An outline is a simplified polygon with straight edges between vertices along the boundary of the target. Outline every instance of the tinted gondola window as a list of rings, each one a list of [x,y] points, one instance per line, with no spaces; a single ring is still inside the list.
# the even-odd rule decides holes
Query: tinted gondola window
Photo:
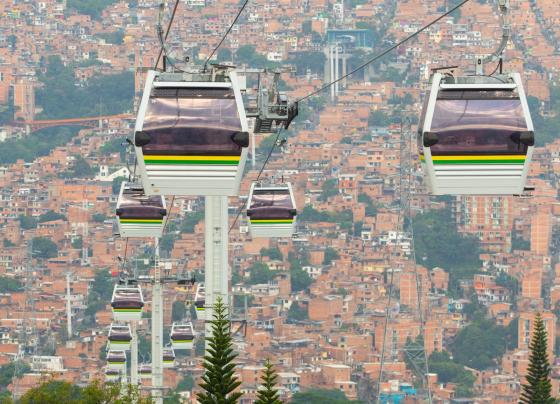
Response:
[[[294,208],[292,202],[290,193],[288,189],[279,189],[277,190],[254,190],[249,210],[251,213],[251,219],[267,219],[276,218],[280,219],[293,217],[293,215],[290,211]]]
[[[459,154],[470,155],[491,155],[526,154],[527,147],[519,142],[519,135],[527,131],[527,127],[523,109],[519,98],[504,97],[497,99],[474,99],[467,97],[470,99],[438,99],[436,103],[430,131],[438,135],[438,142],[430,148],[433,155]]]
[[[162,212],[163,206],[163,202],[162,197],[157,195],[149,196],[144,195],[143,192],[137,192],[125,189],[120,199],[119,207],[122,211],[120,217],[124,219],[128,218],[132,219],[137,218],[146,218],[161,219],[163,216]]]
[[[166,89],[162,92],[156,89],[149,101],[143,125],[143,131],[150,135],[150,142],[143,149],[144,154],[195,155],[239,155],[241,148],[230,139],[233,134],[241,131],[241,123],[238,113],[237,104],[232,89]]]

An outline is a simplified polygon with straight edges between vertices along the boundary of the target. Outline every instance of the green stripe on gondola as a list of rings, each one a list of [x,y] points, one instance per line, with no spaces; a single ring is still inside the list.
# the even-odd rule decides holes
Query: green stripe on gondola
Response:
[[[238,165],[239,163],[238,161],[216,160],[183,160],[179,161],[163,160],[145,160],[146,165],[147,164],[170,165]]]
[[[283,219],[281,220],[250,220],[251,224],[257,224],[255,225],[264,224],[292,224],[294,220],[292,219]]]
[[[523,165],[525,162],[525,160],[509,159],[484,160],[476,159],[470,159],[468,160],[433,160],[433,165],[448,165],[483,164],[497,164],[518,165]]]
[[[110,344],[118,344],[116,345],[122,344],[122,345],[126,344],[130,344],[130,341],[113,341],[109,340]]]
[[[196,309],[198,311],[203,311],[206,309],[203,307],[199,308],[198,306]]]
[[[115,312],[127,312],[138,313],[142,311],[142,309],[123,309],[113,308],[112,311]]]
[[[146,164],[178,165],[238,165],[240,160],[240,156],[175,156],[153,155],[145,155],[144,160]]]
[[[164,221],[161,219],[156,220],[146,219],[119,219],[121,224],[140,224],[157,225],[161,225]]]
[[[172,340],[174,339],[170,340],[173,342],[171,343],[191,343],[194,341],[192,340]]]

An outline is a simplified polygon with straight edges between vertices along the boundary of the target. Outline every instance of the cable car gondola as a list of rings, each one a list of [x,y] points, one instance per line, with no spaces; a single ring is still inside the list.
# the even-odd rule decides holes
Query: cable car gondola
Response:
[[[107,368],[120,370],[124,373],[126,370],[126,355],[125,351],[119,350],[109,350],[107,354]]]
[[[195,335],[192,323],[181,323],[173,322],[170,336],[171,342],[173,349],[192,349]]]
[[[163,368],[173,368],[175,365],[175,360],[176,356],[174,351],[172,347],[167,347],[169,348],[164,348],[162,352]]]
[[[196,311],[197,319],[202,320],[206,320],[205,311],[205,292],[204,283],[198,283],[195,295],[195,307]]]
[[[454,195],[479,194],[500,195],[518,195],[523,193],[534,144],[534,129],[520,75],[516,73],[502,74],[495,76],[485,76],[479,75],[462,77],[444,76],[439,72],[432,75],[432,85],[424,105],[419,126],[419,152],[429,191],[435,195],[449,194]]]
[[[263,186],[257,183],[253,183],[250,190],[250,194],[248,199],[247,212],[249,219],[249,227],[252,237],[291,237],[295,231],[296,206],[291,185],[289,183],[277,185]]]
[[[116,210],[119,231],[120,237],[161,237],[163,231],[165,219],[167,214],[164,197],[156,195],[150,196],[146,196],[142,187],[136,184],[122,182],[121,188]]]
[[[144,305],[144,300],[140,287],[134,286],[116,285],[113,292],[111,304],[112,307],[113,317],[116,321],[139,321],[142,317],[142,309]]]
[[[143,363],[145,364],[140,364],[138,369],[138,373],[141,379],[151,379],[152,377],[152,369],[151,364],[147,363]]]
[[[109,349],[114,350],[130,350],[131,346],[132,334],[131,330],[130,325],[120,325],[112,323],[110,326],[108,337],[109,345]]]
[[[228,69],[219,70],[214,66],[206,72],[186,73],[168,73],[149,71],[135,126],[135,149],[143,185],[147,194],[168,195],[234,196],[238,194],[240,181],[248,152],[249,138],[247,120],[236,73]]]
[[[107,367],[104,369],[105,381],[110,382],[117,382],[121,379],[122,375],[122,372],[118,369]]]

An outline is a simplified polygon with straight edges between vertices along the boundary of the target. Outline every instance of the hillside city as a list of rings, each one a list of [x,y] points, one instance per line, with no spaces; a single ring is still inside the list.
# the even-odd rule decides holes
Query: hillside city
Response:
[[[553,0],[511,0],[512,38],[504,54],[504,70],[520,72],[534,121],[536,142],[528,178],[532,193],[518,196],[430,196],[426,190],[416,146],[417,126],[431,70],[443,66],[467,73],[474,68],[474,55],[492,53],[501,39],[499,12],[494,0],[472,0],[388,55],[299,104],[299,115],[283,135],[287,141],[273,150],[262,177],[291,182],[297,206],[297,234],[290,238],[250,238],[247,216],[239,213],[277,135],[255,135],[256,155],[248,158],[239,198],[229,198],[230,286],[236,370],[246,404],[255,400],[265,358],[275,365],[282,401],[312,389],[339,390],[341,402],[373,402],[379,378],[385,402],[422,402],[411,352],[420,344],[427,356],[433,403],[517,403],[528,370],[530,341],[536,313],[541,313],[547,331],[553,395],[560,397],[560,236],[560,113],[560,2]],[[123,273],[149,274],[153,269],[154,240],[146,238],[122,238],[115,234],[115,206],[122,181],[137,170],[125,142],[133,136],[134,120],[148,69],[153,68],[161,48],[157,35],[159,0],[5,0],[0,3],[0,319],[0,397],[19,397],[48,378],[84,385],[103,378],[113,285]],[[293,99],[299,99],[357,67],[460,2],[452,0],[251,0],[211,62],[281,70],[281,87]],[[165,285],[164,302],[165,339],[173,321],[192,320],[196,333],[194,349],[177,354],[177,365],[164,371],[164,387],[186,403],[196,403],[204,351],[204,320],[197,319],[193,304],[197,285],[204,279],[204,197],[167,197],[169,220],[159,246],[167,270],[191,274],[194,283]],[[195,61],[205,61],[239,11],[240,0],[181,0],[169,38],[170,49]],[[144,287],[144,317],[138,324],[140,362],[150,362],[150,286]],[[142,379],[140,388],[149,391],[150,379]],[[71,327],[66,307],[70,299]]]

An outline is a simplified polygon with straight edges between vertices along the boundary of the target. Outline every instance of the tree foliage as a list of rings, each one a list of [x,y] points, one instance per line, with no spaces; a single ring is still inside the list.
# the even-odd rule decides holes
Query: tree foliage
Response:
[[[457,288],[458,281],[462,279],[471,279],[481,266],[481,262],[479,258],[480,250],[480,243],[475,237],[462,235],[457,232],[457,228],[450,209],[432,210],[415,216],[413,223],[414,228],[416,260],[429,268],[440,267],[450,273],[450,289],[454,292]]]
[[[204,362],[203,366],[205,370],[200,386],[203,392],[196,397],[201,404],[233,404],[237,403],[242,394],[235,391],[240,384],[235,375],[235,365],[232,361],[238,356],[233,350],[232,337],[230,333],[230,324],[227,318],[227,310],[220,297],[214,307],[214,315],[211,323],[211,335],[207,340],[207,353],[204,357]]]
[[[487,319],[478,314],[470,324],[461,329],[450,346],[454,361],[465,366],[480,370],[495,367],[499,358],[505,353],[506,349],[510,348],[517,342],[512,340],[515,335],[511,335],[517,330],[496,325],[494,319]]]
[[[298,302],[294,301],[291,305],[289,311],[288,309],[287,317],[288,321],[303,321],[308,319],[308,312],[306,307],[302,306],[300,306]]]
[[[180,231],[184,233],[194,233],[195,226],[201,221],[204,219],[204,211],[200,211],[202,212],[193,212],[187,213],[180,226]]]
[[[472,395],[472,388],[476,378],[472,373],[465,369],[463,365],[457,363],[452,360],[447,352],[438,352],[436,351],[431,354],[429,358],[429,368],[430,372],[437,373],[438,377],[438,382],[445,383],[452,383],[457,384],[457,397],[468,397]]]
[[[50,210],[45,213],[39,216],[38,223],[42,223],[52,221],[58,220],[62,220],[67,221],[67,220],[66,216],[60,213]]]
[[[283,256],[281,252],[278,248],[261,248],[260,252],[261,256],[266,256],[270,258],[272,260],[282,260]]]
[[[274,368],[269,359],[267,359],[264,365],[265,369],[261,378],[262,380],[261,388],[257,392],[257,399],[254,404],[282,404],[282,401],[280,400],[278,391],[276,387],[277,381],[277,376],[275,372]]]
[[[23,362],[18,363],[18,369],[16,372],[16,362],[11,362],[4,365],[0,366],[0,391],[4,391],[7,389],[8,385],[12,383],[12,379],[15,375],[15,377],[20,378],[24,374],[30,371],[30,366]]]
[[[269,269],[268,265],[260,262],[256,262],[248,268],[250,274],[249,278],[247,282],[252,285],[268,283],[274,277],[274,272]]]
[[[523,390],[521,395],[520,402],[526,404],[531,404],[535,403],[544,404],[555,403],[556,401],[551,395],[552,388],[550,377],[550,367],[547,350],[547,333],[544,322],[540,314],[538,312],[534,322],[533,336],[530,345],[530,351],[528,373],[526,377],[527,383],[522,385]]]
[[[63,381],[58,381],[50,380],[26,392],[17,403],[20,404],[91,404],[95,403],[128,404],[148,404],[152,402],[150,398],[145,398],[140,395],[137,386],[128,385],[123,388],[120,383],[103,383],[96,381],[83,388]]]
[[[102,15],[102,11],[109,6],[117,2],[114,0],[68,0],[67,5],[68,9],[76,11],[79,14],[83,14],[88,15],[94,19],[101,19]]]
[[[323,265],[330,265],[334,259],[335,260],[336,260],[340,258],[340,256],[337,251],[333,248],[331,247],[327,247],[324,254]]]
[[[338,390],[316,389],[311,389],[304,392],[299,392],[294,394],[291,400],[291,404],[336,404],[359,403],[359,401],[348,400],[342,391]]]
[[[0,293],[14,292],[15,291],[21,290],[22,286],[20,281],[19,280],[4,276],[0,276]]]
[[[25,230],[32,229],[37,227],[38,220],[36,218],[29,216],[20,215],[18,218],[20,225],[21,229]]]
[[[36,257],[45,259],[54,258],[58,256],[58,248],[56,244],[51,239],[44,237],[33,237],[32,242],[33,252]]]
[[[186,309],[185,302],[183,301],[177,300],[173,302],[172,309],[172,320],[175,322],[181,321],[185,318],[186,314]]]
[[[37,104],[43,108],[40,118],[45,119],[53,119],[94,116],[99,114],[106,115],[121,113],[132,109],[132,104],[134,93],[134,74],[130,71],[109,75],[92,76],[84,86],[76,86],[76,80],[72,66],[65,66],[59,56],[49,56],[47,63],[46,74],[39,75],[39,79],[44,83],[43,87],[38,89],[36,95]]]

